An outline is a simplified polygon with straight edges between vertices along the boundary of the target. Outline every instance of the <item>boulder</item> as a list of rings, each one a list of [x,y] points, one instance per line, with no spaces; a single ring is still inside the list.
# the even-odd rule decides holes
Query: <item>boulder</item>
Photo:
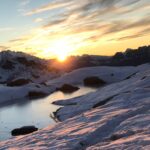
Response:
[[[36,99],[46,97],[48,94],[44,92],[40,91],[29,91],[28,95],[26,96],[30,99]]]
[[[101,79],[100,78],[95,76],[90,76],[92,77],[88,77],[83,80],[85,81],[83,81],[85,86],[96,87],[102,86],[107,83]]]
[[[32,81],[28,79],[25,79],[21,78],[23,79],[18,79],[11,81],[7,83],[7,86],[12,86],[10,87],[17,86],[22,86],[30,83]]]
[[[38,130],[39,129],[34,126],[23,126],[25,127],[17,128],[11,131],[12,136],[16,136],[29,134]]]
[[[59,91],[61,91],[65,93],[71,93],[76,91],[80,89],[79,88],[75,86],[69,85],[71,84],[65,84],[63,85],[59,88],[56,89]]]

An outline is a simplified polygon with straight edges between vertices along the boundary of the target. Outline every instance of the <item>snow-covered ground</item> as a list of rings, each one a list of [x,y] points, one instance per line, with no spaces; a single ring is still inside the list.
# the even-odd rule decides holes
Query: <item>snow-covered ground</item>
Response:
[[[59,87],[63,84],[68,83],[68,84],[79,85],[83,85],[83,81],[86,77],[95,76],[96,76],[103,80],[108,84],[118,82],[130,77],[131,76],[138,72],[143,70],[143,71],[150,67],[149,66],[148,64],[146,64],[136,67],[109,67],[105,66],[95,67],[90,67],[78,69],[73,71],[69,73],[67,73],[60,77],[49,81],[46,83],[49,85],[53,85]]]
[[[140,149],[149,150],[150,148],[150,64],[140,66],[136,67],[126,67],[127,71],[123,72],[124,68],[114,68],[109,67],[106,71],[102,70],[104,76],[100,75],[101,78],[108,81],[112,84],[107,85],[92,93],[79,97],[68,100],[58,101],[57,104],[65,105],[64,107],[58,110],[56,114],[59,119],[63,121],[54,126],[50,126],[46,128],[32,134],[11,139],[0,143],[0,150],[11,149],[29,150],[30,149],[43,150],[45,149],[50,150],[54,150],[58,149],[62,150],[80,150],[84,149],[91,150],[95,149],[110,150],[118,149],[119,150],[125,150],[123,149],[134,150]],[[83,71],[86,75],[80,77],[82,70],[74,71],[74,73],[70,73],[59,79],[51,82],[53,84],[57,83],[61,83],[61,81],[72,83],[75,83],[75,81],[79,81],[81,84],[83,77],[93,75],[90,71],[93,71],[95,76],[98,71],[97,67],[95,73],[93,68],[89,68],[90,72],[89,71],[87,75],[86,69]],[[109,76],[112,72],[117,75],[111,77]],[[112,70],[108,74],[107,70]],[[112,82],[110,78],[115,78]],[[73,80],[71,80],[71,75]],[[76,74],[76,76],[72,75]]]
[[[8,70],[2,69],[0,66],[0,74],[1,78],[0,79],[5,81],[9,79],[14,78],[15,80],[20,78],[27,79],[31,80],[31,83],[24,86],[14,87],[10,87],[5,84],[1,84],[0,87],[0,95],[1,95],[0,99],[0,103],[8,102],[9,101],[11,102],[17,99],[20,100],[26,97],[29,91],[39,91],[44,92],[44,91],[49,94],[50,94],[55,91],[56,87],[59,87],[64,84],[67,83],[74,85],[83,85],[83,82],[84,78],[92,76],[98,76],[109,84],[121,81],[131,76],[140,71],[144,70],[150,66],[148,65],[144,65],[137,67],[89,67],[76,70],[65,74],[60,77],[56,78],[57,74],[52,73],[45,70],[41,70],[39,67],[33,68],[27,67],[20,63],[16,62],[16,56],[18,59],[18,55],[13,56],[13,57],[8,55],[5,59],[5,61],[7,57],[11,59],[12,63],[14,61],[16,65],[14,70]],[[41,61],[36,58],[24,57],[27,59],[31,58],[29,59],[36,61]],[[44,86],[42,82],[47,82],[48,86]],[[38,78],[34,78],[33,73],[38,76],[40,76]],[[37,85],[41,87],[39,89],[36,84],[39,84]]]

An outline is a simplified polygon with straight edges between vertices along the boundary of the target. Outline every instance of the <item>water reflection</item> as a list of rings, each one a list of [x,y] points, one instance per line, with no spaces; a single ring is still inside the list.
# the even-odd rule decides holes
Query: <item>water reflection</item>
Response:
[[[57,100],[64,99],[69,99],[75,97],[80,96],[85,94],[97,90],[95,89],[84,87],[80,87],[80,90],[77,91],[71,94],[65,94],[59,91],[52,94],[45,98],[37,100],[21,100],[15,104],[8,105],[0,108],[0,140],[4,140],[9,138],[11,137],[10,132],[12,129],[17,128],[23,126],[30,125],[34,125],[39,128],[41,128],[45,127],[49,125],[53,125],[56,123],[50,116],[51,113],[55,111],[60,107],[52,104],[51,103]]]

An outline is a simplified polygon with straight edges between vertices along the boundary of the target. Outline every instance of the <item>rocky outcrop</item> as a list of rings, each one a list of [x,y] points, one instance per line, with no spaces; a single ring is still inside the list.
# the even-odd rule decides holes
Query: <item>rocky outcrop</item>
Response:
[[[29,99],[36,99],[45,97],[49,94],[41,91],[30,91],[27,96]]]
[[[79,88],[75,86],[69,84],[65,84],[63,85],[59,88],[58,88],[55,90],[61,91],[65,93],[71,93],[76,91],[80,89]]]
[[[38,130],[39,129],[34,126],[23,126],[25,127],[17,128],[11,131],[12,136],[16,136],[29,134]]]
[[[25,79],[21,78],[23,79],[17,79],[9,82],[8,81],[7,86],[15,87],[13,86],[22,86],[30,83],[32,81],[28,79]]]
[[[124,53],[122,52],[117,52],[112,58],[110,62],[110,65],[123,66],[136,66],[141,64],[150,62],[150,46],[142,46],[144,47],[140,47],[137,49],[127,49]]]
[[[105,84],[107,83],[101,79],[100,78],[95,76],[90,76],[92,77],[88,77],[83,80],[85,81],[83,81],[85,86],[95,87],[99,87],[104,85]]]

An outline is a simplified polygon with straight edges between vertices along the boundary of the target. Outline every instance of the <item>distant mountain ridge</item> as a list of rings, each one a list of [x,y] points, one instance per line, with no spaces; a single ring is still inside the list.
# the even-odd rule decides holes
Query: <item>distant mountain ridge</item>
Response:
[[[54,59],[47,60],[36,57],[22,52],[14,52],[9,50],[0,52],[0,69],[13,72],[17,66],[20,66],[20,70],[19,73],[23,71],[24,70],[31,70],[28,72],[32,72],[33,68],[36,70],[47,72],[52,71],[62,72],[69,71],[80,68],[98,66],[135,66],[150,62],[150,46],[143,46],[136,49],[129,49],[129,48],[124,52],[118,52],[113,56],[104,56],[92,55],[72,56],[68,57],[68,58],[65,63],[61,63]]]
[[[121,66],[135,66],[150,62],[150,46],[142,46],[144,47],[140,47],[137,49],[127,49],[124,53],[122,52],[118,52],[112,57],[111,61],[112,65]]]
[[[100,56],[90,55],[76,56],[72,56],[67,59],[69,59],[68,62],[70,63],[66,63],[64,66],[65,69],[66,67],[68,70],[72,70],[85,67],[102,66],[137,66],[145,63],[149,63],[150,61],[150,46],[142,46],[144,47],[140,47],[137,49],[128,49],[124,52],[118,52],[113,56]],[[60,68],[60,69],[63,68],[61,65]]]

